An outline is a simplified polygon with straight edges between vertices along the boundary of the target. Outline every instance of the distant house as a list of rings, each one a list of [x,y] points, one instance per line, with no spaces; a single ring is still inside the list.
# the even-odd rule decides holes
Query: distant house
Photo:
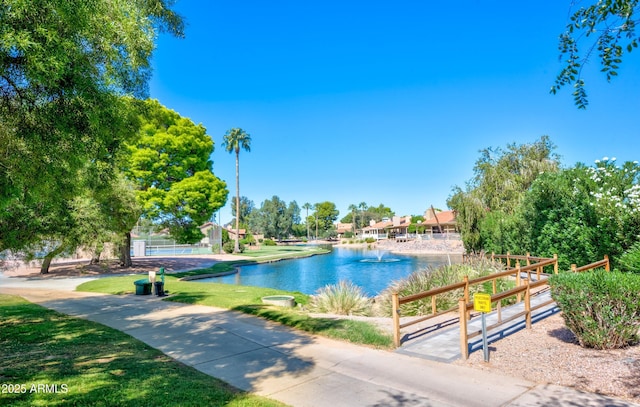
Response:
[[[339,239],[343,237],[345,233],[349,232],[353,232],[353,223],[337,223],[336,225],[336,229],[337,235]]]
[[[391,238],[406,240],[408,233],[408,229],[411,224],[411,216],[400,217],[398,216],[394,216],[391,221],[391,225],[385,227],[385,231],[388,237]]]
[[[232,226],[227,226],[227,230],[229,235],[230,240],[235,241],[236,232],[235,228],[230,227]],[[241,240],[245,238],[246,236],[246,229],[239,229],[239,240]]]
[[[446,233],[458,233],[458,227],[456,217],[456,212],[451,210],[447,211],[435,211],[429,207],[424,215],[425,220],[422,222],[422,226],[425,226],[425,233],[429,234]]]
[[[394,225],[392,224],[394,223],[386,218],[381,221],[377,223],[374,219],[370,221],[370,225],[362,229],[362,238],[373,238],[376,240],[387,239],[386,227]]]

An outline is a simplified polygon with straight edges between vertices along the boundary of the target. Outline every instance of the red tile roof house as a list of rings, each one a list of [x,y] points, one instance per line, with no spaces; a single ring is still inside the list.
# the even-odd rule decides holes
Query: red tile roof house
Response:
[[[384,228],[389,238],[395,238],[396,241],[408,241],[408,229],[411,224],[411,216],[400,217],[395,215],[392,219],[392,224]]]
[[[421,225],[426,227],[425,234],[432,235],[442,233],[458,233],[458,230],[456,218],[456,212],[451,210],[447,211],[433,211],[431,208],[425,211],[424,217],[425,219]]]
[[[337,223],[336,226],[336,231],[339,239],[344,237],[344,234],[348,232],[353,232],[353,224],[351,223]]]
[[[365,239],[369,238],[373,238],[377,240],[387,239],[387,234],[385,228],[389,226],[393,225],[393,222],[385,218],[381,221],[377,222],[375,220],[371,220],[369,226],[362,228],[362,238]]]
[[[381,221],[377,222],[373,220],[370,221],[370,225],[362,229],[362,238],[373,238],[377,240],[381,240],[391,238],[406,240],[409,225],[411,224],[411,217],[409,216],[403,217],[395,216],[390,220],[385,218]]]

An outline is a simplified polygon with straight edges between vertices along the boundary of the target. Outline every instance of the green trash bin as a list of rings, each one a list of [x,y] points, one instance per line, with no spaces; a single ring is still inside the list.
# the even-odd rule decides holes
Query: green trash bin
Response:
[[[143,279],[139,280],[135,280],[134,284],[136,288],[136,295],[151,295],[152,290],[152,286],[151,282],[147,279]]]

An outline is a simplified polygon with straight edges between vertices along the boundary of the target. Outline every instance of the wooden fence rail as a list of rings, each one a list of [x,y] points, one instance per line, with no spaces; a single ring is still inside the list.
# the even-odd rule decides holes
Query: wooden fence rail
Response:
[[[553,266],[553,273],[558,274],[558,265],[557,254],[552,258],[544,258],[531,256],[506,255],[498,255],[492,254],[492,259],[498,259],[515,260],[515,267],[511,267],[506,271],[470,280],[465,276],[462,282],[403,297],[396,293],[392,293],[392,312],[394,328],[394,343],[397,348],[401,345],[401,337],[400,330],[447,313],[458,311],[461,329],[461,351],[463,342],[468,344],[468,339],[478,335],[477,331],[470,334],[467,332],[467,322],[470,320],[474,302],[470,302],[470,287],[488,281],[492,281],[492,292],[491,303],[497,303],[496,308],[498,312],[498,323],[490,328],[509,322],[514,319],[525,315],[528,329],[530,325],[531,312],[537,309],[550,304],[553,300],[531,307],[530,301],[532,289],[548,285],[543,268]],[[419,317],[408,322],[400,323],[400,305],[431,297],[431,314]],[[501,319],[501,300],[515,296],[517,303],[521,302],[524,294],[525,310],[520,313],[505,320]],[[437,309],[437,295],[456,290],[464,290],[457,306],[442,310]],[[497,293],[497,279],[515,275],[516,288]],[[601,267],[609,271],[609,257],[605,255],[603,260],[578,268],[572,265],[572,271],[579,272]],[[464,358],[468,357],[468,345],[464,345],[467,352],[462,353]],[[520,260],[526,261],[528,265],[520,267]],[[532,279],[535,274],[535,281]],[[461,304],[465,304],[463,308]]]
[[[531,308],[531,290],[535,288],[548,285],[547,279],[540,279],[532,283],[530,278],[524,278],[524,285],[517,284],[515,288],[499,293],[495,294],[491,296],[491,303],[497,302],[499,311],[499,305],[501,300],[514,296],[520,297],[524,292],[524,310],[504,320],[498,314],[498,322],[492,325],[487,327],[487,330],[494,329],[501,325],[516,319],[525,315],[525,324],[527,329],[531,329],[531,316],[533,311],[553,303],[552,298]],[[459,301],[460,345],[460,351],[463,359],[468,359],[469,349],[468,343],[469,339],[481,334],[481,331],[468,332],[468,327],[469,313],[474,307],[473,301],[470,303],[462,297]],[[606,272],[610,270],[609,258],[606,254],[603,260],[586,265],[579,268],[572,264],[572,271],[577,272],[581,272],[598,268],[605,268]]]
[[[530,256],[514,256],[527,259],[529,265],[520,268],[519,259],[516,259],[516,267],[506,271],[470,280],[465,276],[462,282],[449,285],[404,297],[399,297],[399,293],[392,293],[392,313],[394,328],[394,343],[397,348],[401,343],[400,330],[407,327],[430,319],[451,312],[458,310],[458,306],[443,310],[438,310],[436,305],[437,295],[457,290],[463,289],[463,294],[462,299],[469,304],[470,287],[488,281],[492,281],[492,293],[497,295],[497,279],[515,275],[516,281],[516,286],[521,286],[521,275],[526,271],[528,280],[531,280],[531,274],[534,270],[538,280],[540,280],[545,267],[553,265],[554,269],[554,273],[557,273],[557,254],[552,258],[534,258]],[[430,315],[423,316],[403,324],[400,323],[400,305],[423,299],[431,296],[431,305],[432,311]],[[521,302],[521,293],[518,297],[518,302]],[[531,261],[535,261],[541,259],[536,263],[531,264]],[[467,312],[467,318],[471,314]]]

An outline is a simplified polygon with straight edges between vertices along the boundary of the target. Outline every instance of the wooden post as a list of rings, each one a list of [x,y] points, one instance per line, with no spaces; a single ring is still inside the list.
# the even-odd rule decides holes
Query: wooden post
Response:
[[[575,273],[577,269],[577,264],[571,264],[571,272]]]
[[[511,268],[510,261],[510,255],[509,250],[506,255],[506,257],[507,269]]]
[[[463,280],[465,284],[464,293],[464,298],[465,304],[469,303],[470,299],[469,290],[469,280],[468,276],[464,276]],[[465,317],[466,319],[470,319],[470,311],[466,311],[465,313]]]
[[[431,297],[432,313],[434,316],[437,312],[436,299],[436,295],[434,295]]]
[[[555,261],[554,266],[554,274],[558,274],[558,255],[556,254],[555,253],[553,257]]]
[[[540,276],[542,272],[543,267],[542,266],[538,266],[536,269],[536,274],[537,280],[535,281],[540,281]]]
[[[398,293],[392,293],[392,314],[394,326],[393,338],[395,347],[400,347],[400,327],[399,302]]]
[[[605,269],[608,273],[610,270],[610,264],[608,255],[605,254],[604,257],[605,261],[606,259]]]
[[[497,291],[497,279],[494,278],[492,281],[492,294],[495,295]]]
[[[521,276],[520,265],[519,260],[516,260],[516,287],[520,287],[521,283]],[[521,302],[522,298],[521,293],[518,293],[517,296],[517,303]]]
[[[526,262],[528,267],[530,265],[530,261],[529,256],[530,258],[530,254],[528,251],[526,254]]]
[[[467,329],[466,306],[467,302],[462,297],[459,301],[459,314],[460,336],[460,347],[461,357],[464,361],[468,359],[468,346]]]
[[[530,293],[530,281],[528,280],[526,281],[525,302],[525,309],[526,327],[527,329],[531,329],[531,314]]]

